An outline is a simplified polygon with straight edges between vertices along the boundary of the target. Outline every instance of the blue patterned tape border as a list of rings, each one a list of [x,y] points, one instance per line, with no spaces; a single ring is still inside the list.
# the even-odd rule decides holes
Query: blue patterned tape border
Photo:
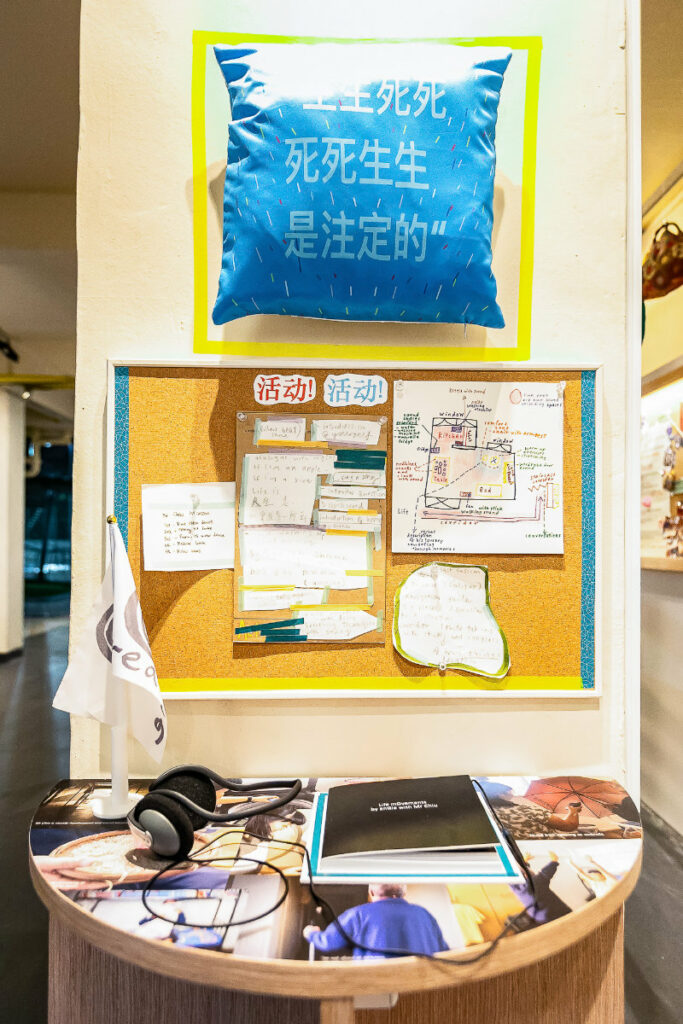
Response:
[[[595,689],[595,599],[596,473],[595,371],[582,371],[581,378],[582,469],[582,574],[581,597],[581,676],[583,689]]]
[[[129,371],[127,367],[117,366],[114,370],[114,510],[126,548],[128,541],[128,488],[129,466]]]
[[[595,689],[595,549],[596,530],[595,509],[596,469],[595,370],[581,372],[582,484],[582,557],[580,670],[583,689]],[[126,547],[128,540],[129,413],[129,369],[120,365],[114,369],[114,509]]]

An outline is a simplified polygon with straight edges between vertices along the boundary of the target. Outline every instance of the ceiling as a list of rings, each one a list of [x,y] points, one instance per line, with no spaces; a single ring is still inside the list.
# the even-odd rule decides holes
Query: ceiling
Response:
[[[644,201],[651,196],[683,161],[683,0],[642,0],[642,188]]]
[[[23,191],[75,192],[78,137],[78,64],[80,0],[0,0],[0,57],[4,83],[0,103],[1,117],[0,140],[0,191]]]
[[[0,54],[5,81],[13,86],[2,94],[2,129],[0,133],[0,190],[75,191],[78,132],[78,86],[79,0],[2,0],[0,7]],[[648,197],[683,160],[683,3],[679,0],[642,0],[643,196]]]
[[[0,190],[21,191],[75,192],[78,133],[78,59],[80,0],[1,0],[0,5],[0,54],[4,80],[12,85],[2,93],[2,121],[0,133]],[[643,197],[649,197],[683,160],[683,3],[679,0],[642,0]]]

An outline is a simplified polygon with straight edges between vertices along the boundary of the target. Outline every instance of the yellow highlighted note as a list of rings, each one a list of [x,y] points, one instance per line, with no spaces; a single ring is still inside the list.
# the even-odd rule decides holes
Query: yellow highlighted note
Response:
[[[303,611],[329,611],[331,612],[353,610],[366,610],[370,609],[374,606],[370,604],[335,604],[317,605],[310,605],[300,604],[291,606],[292,610]]]
[[[329,444],[325,441],[311,441],[272,439],[267,439],[259,438],[256,442],[256,446],[267,447],[280,447],[293,448],[316,449],[322,449],[329,450]]]
[[[292,591],[298,589],[293,585],[251,585],[239,584],[239,591],[254,591],[258,592],[277,591]]]
[[[336,529],[326,529],[325,533],[329,535],[341,535],[360,536],[364,536],[368,533],[373,533],[374,531],[370,528],[365,529],[354,530]]]

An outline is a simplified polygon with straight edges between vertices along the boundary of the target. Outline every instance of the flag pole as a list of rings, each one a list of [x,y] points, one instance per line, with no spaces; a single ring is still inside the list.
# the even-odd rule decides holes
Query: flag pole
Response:
[[[111,791],[109,795],[93,801],[92,808],[95,816],[103,820],[113,820],[125,817],[137,801],[129,792],[128,766],[128,707],[127,684],[122,680],[118,680],[119,685],[112,686],[112,698],[114,709],[115,724],[110,727]],[[117,518],[113,514],[106,517],[109,528],[110,555],[112,576],[112,591],[115,596],[115,555],[113,531],[110,527],[117,523]]]

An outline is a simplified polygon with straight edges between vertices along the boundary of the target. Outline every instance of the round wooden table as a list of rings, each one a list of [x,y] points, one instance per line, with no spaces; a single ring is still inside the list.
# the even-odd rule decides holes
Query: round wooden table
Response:
[[[49,1023],[63,1024],[227,1024],[421,1024],[442,1022],[467,1024],[613,1024],[623,1019],[623,903],[636,885],[641,862],[640,839],[631,840],[632,864],[610,883],[610,888],[564,916],[502,939],[491,955],[471,964],[462,963],[486,947],[478,945],[463,952],[440,953],[437,960],[409,957],[389,959],[316,961],[255,958],[164,942],[134,934],[99,918],[56,887],[37,856],[30,852],[32,884],[50,913]],[[388,1005],[388,993],[400,996],[392,1009],[356,1009],[356,1005]],[[96,783],[62,783],[82,787]]]

